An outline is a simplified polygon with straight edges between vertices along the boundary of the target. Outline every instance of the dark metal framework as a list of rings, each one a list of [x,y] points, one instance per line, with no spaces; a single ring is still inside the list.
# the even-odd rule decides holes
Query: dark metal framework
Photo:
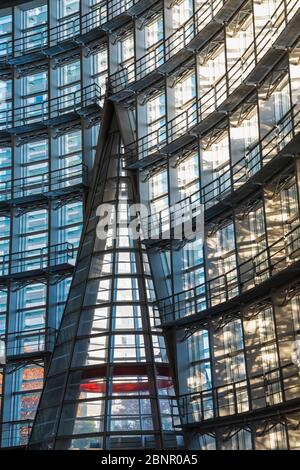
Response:
[[[104,116],[106,126],[100,136],[99,149],[95,165],[97,171],[88,201],[88,211],[75,271],[73,279],[33,429],[29,448],[55,449],[88,448],[94,447],[107,449],[146,448],[150,449],[178,448],[180,442],[172,426],[174,419],[172,378],[166,355],[163,336],[154,326],[151,317],[152,301],[149,297],[150,278],[145,265],[146,255],[139,241],[131,241],[124,211],[126,206],[135,202],[136,192],[131,175],[124,172],[121,138],[116,117],[108,102]],[[108,218],[105,238],[99,235],[99,208],[104,201],[114,205],[116,212]],[[55,395],[49,403],[49,398],[55,387]]]
[[[17,155],[19,146],[50,135],[52,149],[56,148],[55,139],[83,127],[83,150],[91,138],[90,128],[102,119],[103,87],[92,83],[84,70],[95,52],[108,48],[108,98],[115,103],[125,150],[121,157],[136,181],[137,200],[155,206],[155,212],[142,222],[161,236],[170,228],[169,239],[147,239],[141,253],[147,250],[156,296],[151,328],[163,328],[170,359],[175,371],[175,383],[182,425],[186,433],[186,447],[227,449],[262,448],[299,448],[299,300],[297,290],[299,271],[299,82],[299,9],[296,0],[263,1],[263,16],[256,2],[235,0],[203,2],[120,0],[101,3],[88,11],[83,7],[68,18],[35,27],[27,34],[7,41],[7,50],[1,57],[1,74],[5,80],[13,74],[15,81],[26,74],[62,66],[80,58],[82,71],[79,88],[59,98],[51,92],[44,103],[29,105],[26,113],[17,105],[4,113],[1,142],[13,146]],[[49,207],[53,221],[66,203],[82,200],[88,185],[91,159],[88,152],[82,164],[50,168],[45,175],[24,176],[17,172],[0,185],[0,207],[2,215],[25,214],[36,204],[41,208]],[[78,433],[76,442],[72,432],[62,435],[56,421],[47,443],[42,443],[39,431],[46,420],[48,395],[44,392],[32,442],[36,446],[63,448],[89,445],[96,434]],[[193,242],[173,239],[174,210],[176,204],[192,208],[196,217],[202,204],[205,224],[204,243],[201,247],[196,233]],[[73,266],[65,264],[61,272],[53,273],[50,262],[38,272],[24,270],[19,281],[12,270],[0,278],[3,289],[12,291],[38,281],[51,286],[72,273]],[[107,422],[114,419],[109,410],[111,395],[104,397],[103,431],[97,433],[97,447],[113,448],[117,444]],[[166,443],[154,405],[155,433],[145,433],[147,445],[175,446],[173,437]],[[20,435],[20,420],[7,418],[3,413],[3,436]],[[169,28],[180,5],[192,2],[191,11],[175,29]],[[184,82],[193,75],[196,93],[183,98],[183,106],[178,106],[178,89],[184,96]],[[153,359],[140,366],[140,374],[165,376],[167,366],[153,370]],[[121,366],[109,363],[98,373],[112,377],[125,374]],[[153,45],[146,43],[146,33],[161,20],[164,32],[154,32]],[[181,184],[182,172],[193,157],[198,163],[184,178],[193,183]],[[178,425],[177,401],[170,397],[168,407],[174,408],[173,427]],[[166,184],[153,197],[150,193],[163,174]],[[45,251],[49,260],[57,239],[51,229],[50,246]],[[164,97],[163,111],[150,112],[159,97]],[[11,246],[8,264],[12,263],[18,247]],[[123,446],[137,445],[136,437],[122,442]],[[68,429],[81,427],[71,419]],[[75,413],[76,405],[68,403],[70,414]],[[7,376],[15,365],[4,365]],[[247,126],[256,134],[256,138],[247,135]],[[95,378],[92,368],[84,380]],[[49,0],[48,18],[55,1]],[[2,392],[5,401],[7,382],[6,378]],[[70,108],[60,110],[66,99]],[[127,54],[119,56],[124,43]],[[108,126],[108,113],[101,125]],[[24,437],[30,427],[24,422]],[[131,365],[125,372],[133,377]],[[62,407],[59,420],[65,420]],[[15,439],[2,439],[9,445]],[[104,268],[101,257],[96,262]],[[56,260],[53,269],[60,270]],[[25,365],[31,359],[23,357]]]

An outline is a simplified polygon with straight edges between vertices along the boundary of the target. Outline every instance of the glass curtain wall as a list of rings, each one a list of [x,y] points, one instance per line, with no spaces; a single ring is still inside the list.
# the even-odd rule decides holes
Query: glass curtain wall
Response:
[[[94,448],[111,449],[179,447],[180,443],[175,431],[174,410],[175,405],[173,384],[162,331],[154,326],[153,314],[154,290],[146,253],[139,240],[133,240],[128,226],[130,205],[136,201],[135,184],[132,175],[126,171],[121,139],[114,118],[102,152],[91,202],[92,206],[80,249],[78,262],[42,397],[33,431],[31,442],[32,448],[81,449]],[[103,215],[100,203],[105,203],[109,212],[105,225],[101,225]],[[54,398],[49,402],[51,393]]]

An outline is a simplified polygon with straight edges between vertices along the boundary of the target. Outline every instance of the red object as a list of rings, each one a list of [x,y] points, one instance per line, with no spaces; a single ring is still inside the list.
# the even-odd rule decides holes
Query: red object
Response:
[[[107,376],[107,369],[104,365],[99,367],[89,368],[82,371],[82,381],[80,385],[80,391],[90,393],[106,393],[106,383],[105,379]],[[147,377],[147,364],[128,364],[124,363],[122,364],[115,364],[113,367],[113,377],[122,377],[131,376],[135,377],[144,375]],[[150,385],[148,380],[138,382],[121,382],[113,383],[112,388],[112,393],[120,393],[135,392],[150,391]],[[169,388],[173,386],[172,380],[170,377],[170,370],[168,364],[157,364],[156,369],[159,376],[157,380],[157,385],[159,389]],[[104,380],[97,381],[97,379],[101,379],[102,377]],[[88,381],[93,379],[95,381]]]
[[[114,383],[112,389],[113,393],[117,392],[119,393],[132,392],[149,391],[150,387],[149,382],[125,383]],[[106,383],[94,382],[88,382],[86,383],[81,383],[80,388],[81,392],[96,393],[104,393],[106,390]],[[157,380],[158,388],[162,389],[172,387],[172,380],[170,379]]]

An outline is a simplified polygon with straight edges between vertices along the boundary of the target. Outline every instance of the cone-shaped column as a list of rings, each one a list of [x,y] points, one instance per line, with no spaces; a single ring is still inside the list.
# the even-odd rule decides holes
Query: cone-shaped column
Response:
[[[130,237],[127,222],[129,204],[137,202],[133,177],[125,171],[121,137],[112,104],[108,102],[105,107],[103,124],[98,146],[100,151],[96,157],[94,181],[89,198],[89,208],[73,280],[30,440],[29,448],[42,449],[54,449],[97,448],[102,449],[175,448],[179,446],[179,438],[174,430],[173,388],[163,335],[155,328],[152,316],[152,305],[154,293],[147,256],[141,242]],[[100,216],[103,203],[108,204],[108,215],[104,234]]]

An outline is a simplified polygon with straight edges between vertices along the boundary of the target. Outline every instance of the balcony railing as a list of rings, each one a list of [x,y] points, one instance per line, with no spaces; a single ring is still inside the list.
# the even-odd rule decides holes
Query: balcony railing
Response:
[[[282,0],[270,19],[260,31],[255,39],[242,55],[221,78],[202,94],[196,103],[178,116],[165,123],[156,130],[127,145],[125,149],[131,164],[137,158],[141,160],[155,153],[161,152],[164,147],[193,130],[201,121],[219,109],[221,104],[242,84],[270,49],[283,30],[287,25],[289,20],[300,10],[297,8],[298,0]],[[265,67],[262,72],[265,73]]]
[[[155,309],[155,317],[157,322],[165,323],[175,321],[192,315],[201,314],[204,310],[227,302],[249,290],[254,288],[271,278],[276,274],[291,266],[296,262],[300,260],[300,224],[284,235],[279,237],[277,241],[269,245],[248,260],[234,267],[225,273],[210,279],[194,287],[168,297],[158,300]]]
[[[210,420],[227,417],[253,411],[258,411],[263,408],[269,408],[291,400],[299,398],[300,390],[300,375],[295,365],[290,364],[281,368],[273,369],[263,374],[249,376],[237,381],[200,391],[198,391],[179,396],[176,404],[179,408],[181,419],[183,425],[191,425],[204,422]]]
[[[291,142],[296,135],[299,135],[300,127],[300,111],[297,105],[294,105],[278,122],[260,141],[252,144],[243,157],[228,168],[215,179],[203,187],[201,191],[201,201],[207,208],[223,199],[226,195],[242,186],[252,177],[257,173],[283,150],[287,144]]]
[[[78,164],[51,171],[50,173],[45,173],[37,175],[33,175],[0,182],[0,203],[3,201],[15,200],[16,199],[44,195],[48,193],[53,193],[68,190],[79,185],[88,185],[88,169],[86,165],[82,163]]]
[[[179,52],[188,49],[195,38],[204,28],[217,14],[226,2],[223,0],[217,0],[210,4],[203,4],[186,23],[177,30],[164,41],[160,43],[146,54],[132,63],[111,75],[111,84],[113,93],[116,93],[127,87],[140,80],[155,71],[159,71],[163,72],[163,65]],[[284,26],[284,22],[276,22],[277,18],[281,17],[284,11],[284,1],[282,5],[276,10],[271,19],[265,26],[264,31],[269,33],[268,35],[259,33],[255,41],[257,45],[257,61],[269,46],[269,40],[273,29],[277,38]],[[248,60],[245,60],[253,49],[251,45],[243,55],[243,60],[237,63],[231,73],[233,77],[228,77],[229,82],[232,78],[233,84],[235,79],[235,68],[243,63],[243,70],[246,71],[248,67]],[[287,3],[287,20],[289,20],[297,5],[297,2],[291,3]]]
[[[28,443],[31,431],[33,424],[33,419],[22,419],[24,420],[6,421],[0,423],[1,427],[2,440],[0,441],[2,448],[11,447],[26,446]]]
[[[32,30],[30,33],[14,40],[10,40],[6,42],[6,48],[2,50],[3,52],[1,56],[2,60],[8,61],[14,58],[20,57],[24,55],[36,52],[41,52],[47,55],[47,50],[59,45],[66,41],[71,41],[76,44],[79,37],[86,35],[92,31],[101,30],[105,31],[105,25],[110,21],[125,13],[141,0],[118,0],[117,2],[109,1],[104,1],[98,6],[80,17],[79,15],[70,18],[59,20],[59,24],[53,28],[47,29],[46,25],[40,25]]]
[[[199,216],[201,212],[201,205],[206,209],[225,199],[225,197],[237,190],[247,182],[284,149],[300,132],[300,109],[295,104],[277,123],[260,141],[251,145],[243,157],[233,164],[227,164],[225,170],[209,183],[205,185],[200,189],[179,201],[172,207],[168,207],[156,213],[151,214],[146,218],[142,219],[142,225],[146,233],[151,235],[152,241],[163,239],[169,234],[170,239],[174,239],[174,233],[176,229],[176,220],[183,224],[186,220],[191,222],[191,218]],[[180,230],[180,235],[184,233]]]
[[[23,126],[48,125],[59,123],[68,115],[74,113],[77,115],[84,115],[86,110],[93,105],[100,106],[103,96],[101,92],[101,88],[95,83],[92,84],[77,91],[37,103],[34,103],[24,106],[18,108],[0,111],[0,131],[18,128]]]
[[[226,0],[215,0],[202,5],[185,23],[167,38],[152,49],[136,61],[112,74],[110,78],[111,82],[112,92],[116,93],[132,83],[145,77],[152,72],[156,70],[166,62],[178,52],[188,47],[191,42],[199,33],[214,17],[226,2]]]
[[[0,258],[0,276],[14,276],[26,273],[35,270],[44,270],[50,267],[66,265],[73,265],[76,252],[74,245],[68,242],[64,242],[64,243],[28,250],[2,255]]]
[[[18,358],[25,358],[25,356],[39,355],[53,351],[56,335],[56,330],[49,327],[40,328],[23,331],[18,331],[0,336],[0,339],[5,346],[5,351],[6,363],[10,360],[15,360]]]

